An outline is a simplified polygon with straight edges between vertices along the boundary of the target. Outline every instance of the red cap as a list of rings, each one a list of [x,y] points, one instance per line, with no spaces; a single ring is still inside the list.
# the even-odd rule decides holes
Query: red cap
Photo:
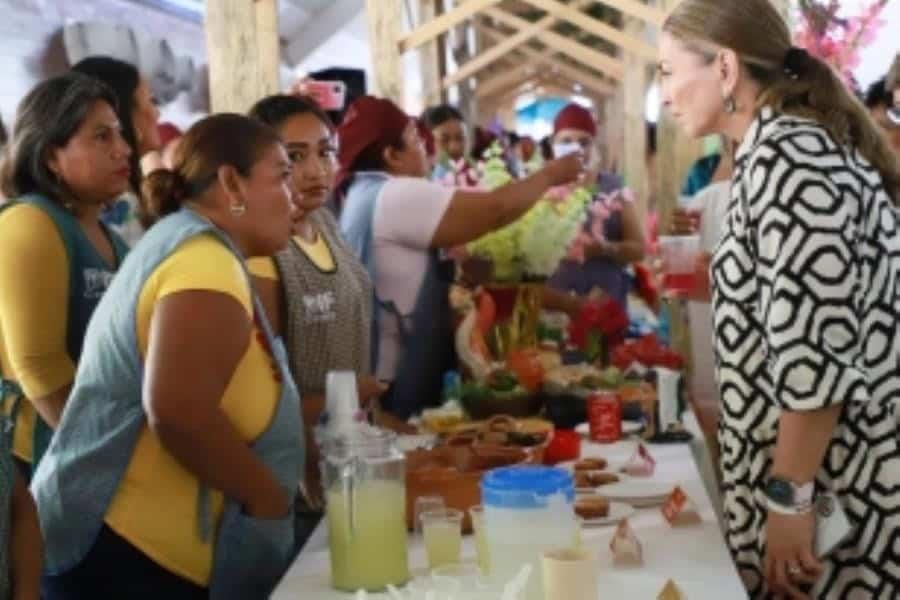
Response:
[[[160,143],[160,148],[165,148],[170,142],[183,136],[183,132],[178,127],[171,123],[167,122],[162,122],[157,126]]]
[[[389,100],[366,96],[361,96],[351,104],[337,132],[339,148],[338,159],[341,170],[349,170],[361,154],[372,146],[386,148],[400,139],[411,118]]]
[[[581,131],[586,133],[593,137],[597,136],[597,125],[591,113],[583,107],[574,103],[570,103],[559,112],[555,118],[553,127],[554,135],[565,129],[572,129]]]

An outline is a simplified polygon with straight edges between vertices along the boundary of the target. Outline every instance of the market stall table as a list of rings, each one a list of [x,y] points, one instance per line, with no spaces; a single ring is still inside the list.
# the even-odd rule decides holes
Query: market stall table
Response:
[[[717,517],[707,492],[709,481],[708,469],[706,453],[697,448],[703,444],[694,416],[689,412],[685,417],[686,425],[697,437],[694,444],[647,445],[657,464],[653,480],[680,485],[696,506],[702,519],[702,523],[674,528],[667,524],[658,507],[641,509],[629,520],[643,547],[644,567],[620,568],[613,566],[609,543],[614,531],[614,527],[584,528],[583,545],[599,552],[601,573],[598,599],[655,600],[668,579],[673,579],[683,592],[686,600],[739,600],[747,597],[724,541]],[[327,529],[323,520],[272,595],[272,600],[343,600],[354,596],[331,589]],[[607,459],[613,467],[627,461],[636,449],[636,439],[630,439],[615,444],[601,445],[585,442],[582,447],[582,457],[600,456]],[[415,574],[424,574],[426,565],[425,548],[420,536],[410,535],[410,566]],[[462,550],[464,560],[475,560],[474,538],[466,536]],[[373,599],[389,598],[387,594],[370,594]]]

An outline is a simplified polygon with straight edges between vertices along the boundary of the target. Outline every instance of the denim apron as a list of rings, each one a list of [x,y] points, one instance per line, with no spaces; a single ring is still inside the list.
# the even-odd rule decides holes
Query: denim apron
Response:
[[[389,391],[381,398],[382,407],[402,419],[407,419],[426,407],[440,404],[444,372],[455,368],[456,362],[453,340],[452,311],[449,302],[449,291],[454,272],[452,261],[441,261],[438,249],[429,249],[425,275],[411,314],[403,315],[392,301],[379,299],[373,286],[372,368],[377,368],[380,333],[379,325],[382,313],[397,320],[401,344],[397,370]],[[376,281],[375,259],[372,245],[374,212],[380,192],[389,179],[385,173],[361,172],[356,174],[348,190],[341,219],[341,228],[347,242],[367,269],[372,280]]]
[[[0,206],[0,211],[21,202],[38,207],[53,220],[66,250],[69,269],[66,348],[71,359],[77,364],[80,356],[86,329],[95,308],[108,287],[115,272],[100,255],[85,234],[75,217],[59,205],[40,195],[28,195],[19,200]],[[52,438],[53,429],[36,413],[33,435],[32,474],[37,467]],[[21,401],[27,401],[21,388],[16,381],[4,379],[0,375],[0,399],[13,397],[12,421],[15,426]],[[120,265],[128,250],[127,244],[113,231],[101,222],[115,254],[116,266]]]
[[[13,426],[12,417],[7,411],[6,403],[0,399],[1,408],[0,415],[0,600],[8,600],[11,591],[10,552],[9,541],[11,532],[12,498],[14,492],[15,474],[15,466],[12,459],[12,437]]]
[[[62,574],[82,561],[94,543],[104,521],[104,517],[126,471],[146,419],[142,403],[143,366],[137,340],[136,312],[141,289],[154,270],[186,241],[203,234],[213,234],[244,262],[226,234],[192,211],[184,209],[156,223],[129,254],[90,322],[76,379],[64,416],[32,483],[45,543],[45,575]],[[208,489],[201,487],[197,502],[198,537],[214,544],[209,598],[219,600],[266,598],[288,565],[293,545],[292,515],[276,520],[255,519],[244,514],[237,503],[227,498],[216,533],[213,529]],[[273,334],[258,299],[254,293],[254,308],[282,376],[282,390],[269,427],[250,445],[257,456],[271,469],[292,503],[302,474],[304,448],[298,394],[291,378],[283,344]]]

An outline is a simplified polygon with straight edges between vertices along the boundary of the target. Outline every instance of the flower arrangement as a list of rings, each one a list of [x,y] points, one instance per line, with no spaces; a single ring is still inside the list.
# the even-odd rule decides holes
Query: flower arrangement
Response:
[[[436,172],[435,179],[446,186],[463,189],[471,189],[480,187],[479,166],[474,164],[464,157],[456,161],[448,160],[446,164],[441,164],[436,167]]]
[[[579,263],[584,263],[587,258],[586,254],[588,246],[606,241],[605,229],[607,220],[614,214],[621,211],[626,202],[633,202],[633,192],[628,188],[622,188],[606,194],[601,194],[588,206],[588,212],[590,219],[590,226],[581,230],[572,243],[568,251],[568,258]]]
[[[799,0],[799,15],[798,24],[794,34],[794,44],[804,48],[811,54],[831,65],[851,88],[857,87],[852,72],[860,64],[859,51],[873,41],[879,28],[886,24],[880,15],[888,0],[871,0],[863,6],[859,14],[852,17],[840,17],[841,2],[837,0]]]
[[[565,186],[551,191],[517,221],[499,230],[490,233],[467,245],[466,249],[470,255],[488,259],[493,263],[494,279],[499,282],[516,282],[528,279],[541,279],[549,277],[556,269],[580,231],[587,215],[587,208],[593,198],[592,188]],[[506,166],[499,144],[495,144],[486,152],[481,181],[482,188],[493,189],[511,182],[513,178]]]

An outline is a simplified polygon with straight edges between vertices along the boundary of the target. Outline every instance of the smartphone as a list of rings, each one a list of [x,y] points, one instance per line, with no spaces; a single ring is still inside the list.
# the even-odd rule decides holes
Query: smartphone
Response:
[[[817,557],[822,558],[827,556],[847,538],[852,531],[852,527],[846,514],[837,496],[833,493],[819,494],[815,502],[816,530],[814,548]]]
[[[343,109],[346,99],[346,84],[341,81],[321,81],[311,80],[304,83],[302,87],[302,92],[314,98],[324,110],[331,111],[339,111]]]

